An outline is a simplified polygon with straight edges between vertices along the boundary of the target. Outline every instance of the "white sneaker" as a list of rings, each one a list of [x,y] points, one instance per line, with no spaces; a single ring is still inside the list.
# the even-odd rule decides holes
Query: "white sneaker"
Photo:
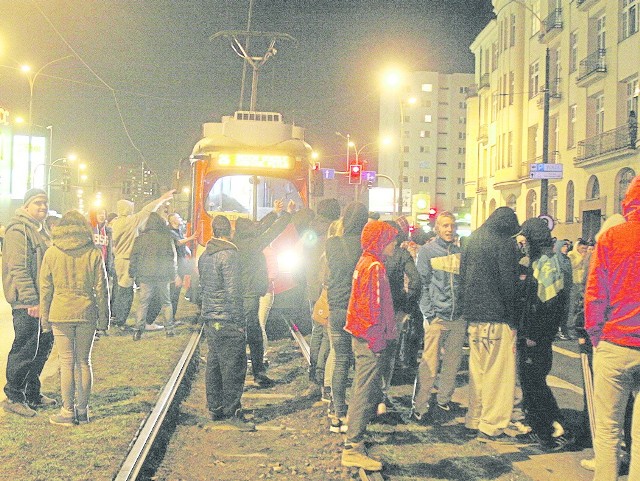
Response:
[[[554,429],[553,434],[552,432],[552,437],[555,438],[562,436],[566,433],[563,427],[558,421],[554,421],[552,425]]]
[[[145,326],[145,330],[148,331],[155,331],[164,329],[164,326],[154,323],[150,324],[148,324]]]

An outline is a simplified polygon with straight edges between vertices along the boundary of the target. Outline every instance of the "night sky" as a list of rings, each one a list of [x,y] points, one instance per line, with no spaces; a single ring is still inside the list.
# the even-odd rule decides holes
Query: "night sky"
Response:
[[[68,54],[75,57],[50,65],[36,80],[33,102],[33,123],[54,128],[53,157],[61,157],[72,151],[88,162],[100,181],[107,179],[110,165],[138,163],[143,157],[165,180],[181,158],[188,157],[205,121],[219,121],[239,108],[242,63],[225,40],[209,41],[211,35],[222,30],[246,30],[250,0],[0,0],[0,97],[0,106],[27,118],[30,91],[26,77],[14,67],[27,62],[36,68]],[[468,46],[492,17],[491,0],[351,0],[254,0],[252,30],[287,32],[298,41],[277,43],[278,53],[261,71],[258,93],[258,110],[282,112],[287,120],[307,128],[307,141],[323,154],[323,163],[328,166],[345,149],[335,131],[349,133],[361,145],[376,139],[378,116],[378,97],[381,73],[391,66],[414,70],[428,70],[444,72],[473,72],[473,59]]]

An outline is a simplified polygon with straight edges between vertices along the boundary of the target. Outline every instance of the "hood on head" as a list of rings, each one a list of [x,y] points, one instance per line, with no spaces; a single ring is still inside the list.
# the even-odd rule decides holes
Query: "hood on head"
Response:
[[[564,240],[556,240],[554,246],[554,252],[558,254],[562,254],[561,250],[564,245],[566,245],[566,241]]]
[[[640,206],[640,175],[637,175],[632,181],[628,188],[627,192],[623,201],[622,202],[622,210],[624,215],[628,220],[630,215],[639,210]]]
[[[536,247],[540,248],[545,247],[551,247],[553,244],[553,240],[547,223],[545,220],[538,218],[532,218],[527,220],[523,224],[521,233],[527,240],[528,244],[532,247]]]
[[[343,227],[344,235],[360,235],[364,227],[367,223],[369,219],[368,215],[369,215],[367,207],[363,204],[359,202],[352,202],[346,206],[343,216]]]
[[[487,219],[483,225],[488,229],[493,231],[510,237],[516,235],[520,230],[520,226],[516,214],[510,207],[503,206],[497,208]]]
[[[161,230],[168,229],[166,222],[157,212],[152,212],[149,216],[146,222],[145,226],[144,231]]]
[[[363,251],[372,254],[376,257],[381,258],[382,256],[382,252],[387,245],[394,241],[399,231],[387,223],[382,221],[374,221],[367,222],[362,231],[361,238],[361,244]]]
[[[595,236],[595,241],[597,242],[601,235],[607,230],[612,227],[626,222],[626,220],[624,216],[620,214],[614,214],[607,218],[602,225],[598,232]]]
[[[340,216],[340,205],[338,200],[334,198],[330,198],[328,199],[324,199],[319,202],[317,208],[317,215],[321,216],[330,221],[336,221]]]
[[[92,232],[86,226],[71,225],[53,226],[52,233],[52,241],[54,245],[65,252],[80,249],[85,249],[93,246]]]
[[[235,226],[234,238],[238,239],[242,239],[254,237],[257,235],[257,229],[255,223],[249,219],[244,217],[240,217],[236,219]]]
[[[116,205],[117,207],[117,214],[120,216],[127,216],[133,214],[134,208],[134,203],[125,199],[120,199],[122,200],[117,201]]]
[[[400,246],[402,243],[406,241],[408,237],[407,235],[398,223],[398,222],[391,220],[387,220],[386,223],[395,229],[398,233],[396,237],[396,246]]]

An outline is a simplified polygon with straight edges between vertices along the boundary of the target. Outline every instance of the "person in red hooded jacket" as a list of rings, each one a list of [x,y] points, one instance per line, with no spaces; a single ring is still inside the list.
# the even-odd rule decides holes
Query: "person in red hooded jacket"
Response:
[[[625,408],[630,393],[638,393],[640,387],[640,275],[640,176],[635,176],[622,203],[622,207],[626,222],[608,229],[598,239],[591,263],[585,293],[585,328],[594,347],[593,369],[594,373],[595,437],[594,443],[595,459],[595,480],[617,480],[621,428],[624,423]],[[631,463],[629,473],[629,480],[640,479],[640,419],[634,419],[631,431],[632,443]],[[636,395],[634,413],[639,413],[640,400]]]
[[[381,372],[386,360],[388,342],[397,338],[397,332],[390,286],[384,264],[385,258],[393,253],[398,231],[387,223],[379,221],[370,221],[364,227],[361,237],[362,254],[356,266],[353,276],[352,289],[347,311],[345,330],[352,335],[352,346],[355,359],[355,377],[347,416],[349,427],[341,461],[343,466],[359,467],[371,471],[378,471],[382,469],[382,463],[369,457],[364,447],[363,438],[368,423],[376,411],[376,407],[382,398],[382,381]]]

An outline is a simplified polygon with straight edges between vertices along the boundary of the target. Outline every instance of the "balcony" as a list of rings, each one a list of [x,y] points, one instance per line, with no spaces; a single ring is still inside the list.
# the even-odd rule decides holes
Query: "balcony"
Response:
[[[577,149],[577,156],[574,160],[574,165],[584,167],[623,156],[636,154],[637,123],[635,127],[627,125],[622,125],[614,129],[586,139],[578,142]]]
[[[540,42],[548,42],[557,36],[557,34],[561,32],[563,27],[562,14],[562,8],[558,8],[553,10],[547,18],[542,21],[541,30],[539,37]]]
[[[480,80],[478,86],[478,91],[480,91],[486,88],[490,88],[490,75],[489,73],[485,73],[480,76]]]
[[[598,0],[577,0],[577,8],[581,11],[586,11],[598,2]]]
[[[477,181],[476,192],[479,193],[486,193],[487,189],[487,177],[478,177]]]
[[[583,60],[580,63],[578,76],[575,83],[580,87],[586,87],[599,80],[605,77],[607,71],[606,60],[606,49],[598,49]]]
[[[465,99],[466,98],[467,99],[474,97],[477,97],[479,88],[478,87],[477,85],[472,85],[468,88]]]
[[[562,98],[561,89],[561,78],[555,78],[550,81],[549,92],[549,97],[550,103],[554,103]],[[538,108],[543,109],[544,107],[544,89],[537,96],[537,104]]]
[[[479,126],[478,135],[478,142],[485,144],[488,142],[488,128],[487,124],[482,124]]]

